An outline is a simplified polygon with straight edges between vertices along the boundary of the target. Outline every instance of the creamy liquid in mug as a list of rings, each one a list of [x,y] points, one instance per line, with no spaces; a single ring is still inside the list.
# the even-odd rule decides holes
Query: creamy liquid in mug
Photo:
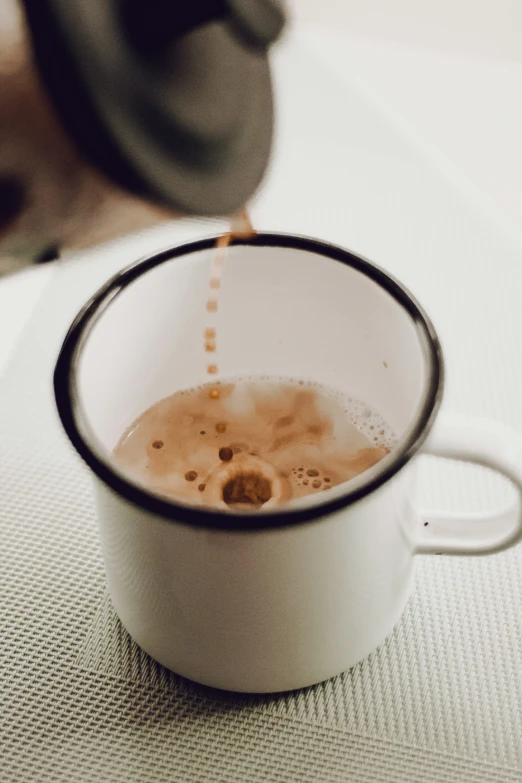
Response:
[[[277,506],[308,495],[323,493],[370,468],[386,455],[394,444],[395,435],[379,414],[346,392],[297,379],[274,377],[251,377],[217,381],[177,392],[149,408],[124,433],[113,452],[119,464],[139,483],[160,494],[193,504],[233,511],[247,511]],[[208,324],[203,335],[205,355],[214,355],[217,348],[217,333],[213,317],[217,310],[227,247],[233,236],[250,236],[253,232],[246,213],[242,213],[240,223],[233,224],[231,233],[219,239],[212,262],[207,303]],[[213,377],[218,373],[218,363],[209,360],[206,372]]]
[[[121,466],[140,483],[161,494],[195,504],[241,510],[256,510],[272,498],[281,504],[303,496],[323,492],[356,476],[377,463],[393,446],[394,434],[381,416],[363,403],[335,389],[286,378],[241,378],[216,385],[210,384],[178,392],[154,405],[140,416],[123,435],[114,452]],[[211,388],[219,389],[219,398],[209,397]]]

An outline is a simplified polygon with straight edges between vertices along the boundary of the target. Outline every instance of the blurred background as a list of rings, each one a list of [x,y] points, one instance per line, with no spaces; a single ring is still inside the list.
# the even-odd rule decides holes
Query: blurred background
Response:
[[[314,27],[320,26],[333,31],[373,37],[384,40],[442,49],[450,52],[522,62],[522,48],[520,34],[522,27],[522,5],[516,0],[440,0],[392,0],[323,0],[320,4],[311,0],[290,0],[289,7],[296,23]]]
[[[396,140],[433,171],[507,241],[522,247],[522,43],[522,4],[516,0],[394,0],[288,0],[290,23],[272,55],[279,120],[274,159],[264,184],[253,203],[254,216],[262,228],[280,228],[325,236],[368,254],[393,268],[392,256],[404,250],[392,228],[386,228],[386,207],[374,200],[376,191],[392,194],[395,186],[383,161],[398,160],[398,152],[389,152],[387,141]],[[0,280],[0,368],[6,360],[28,316],[56,268],[53,264]],[[341,101],[348,116],[365,127],[367,161],[357,152],[357,142],[339,134],[337,156],[349,172],[358,162],[367,169],[357,178],[349,177],[341,186],[350,219],[343,232],[337,228],[340,221],[325,213],[333,209],[334,193],[341,193],[340,172],[326,152],[333,149],[328,124],[340,123],[334,106]],[[293,151],[302,147],[302,155],[309,155],[310,144],[318,146],[335,187],[326,202],[323,191],[310,212],[297,196],[300,185],[290,163]],[[305,74],[300,80],[299,69],[317,75],[315,90],[324,94],[322,122],[308,120],[305,107],[308,96]],[[0,0],[0,33],[14,7],[14,0]],[[375,213],[380,224],[384,247],[377,246],[370,226]],[[409,169],[403,165],[392,173],[406,187]],[[407,196],[394,220],[402,231],[399,217],[409,212]],[[294,191],[287,183],[294,176]],[[425,215],[433,208],[425,203]],[[324,189],[327,179],[316,184]],[[372,160],[382,164],[372,169]],[[211,230],[202,225],[201,234]],[[321,92],[320,82],[329,88]],[[415,198],[415,209],[422,201]],[[316,196],[311,190],[312,205]]]

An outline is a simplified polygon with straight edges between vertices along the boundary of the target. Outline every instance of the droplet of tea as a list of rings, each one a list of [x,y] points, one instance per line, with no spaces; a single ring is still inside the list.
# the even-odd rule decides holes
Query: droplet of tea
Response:
[[[205,339],[209,340],[213,340],[216,336],[216,332],[215,328],[214,328],[209,327],[205,329],[204,334]]]
[[[220,460],[224,461],[228,461],[232,460],[233,456],[233,452],[231,448],[227,447],[222,447],[219,451],[219,456]]]
[[[219,289],[221,285],[221,281],[219,277],[215,277],[211,278],[209,283],[210,287],[211,288],[215,290]]]
[[[218,369],[217,365],[213,364],[212,365],[208,365],[207,370],[208,373],[211,374],[217,374],[218,370]]]
[[[226,432],[227,426],[225,422],[218,422],[215,428],[217,433],[218,433],[222,434]]]
[[[218,303],[216,299],[214,298],[209,298],[207,302],[206,308],[208,312],[213,313],[217,312],[218,308]]]
[[[216,349],[216,343],[213,341],[207,341],[205,344],[205,351],[208,352],[214,352]]]
[[[232,233],[229,232],[229,233],[221,235],[217,240],[216,243],[216,248],[227,248],[230,243],[232,239]]]
[[[164,442],[160,440],[154,440],[152,443],[152,447],[155,449],[160,449],[164,446]]]
[[[187,471],[185,474],[185,479],[190,482],[196,480],[198,475],[196,471],[192,470],[191,471]]]

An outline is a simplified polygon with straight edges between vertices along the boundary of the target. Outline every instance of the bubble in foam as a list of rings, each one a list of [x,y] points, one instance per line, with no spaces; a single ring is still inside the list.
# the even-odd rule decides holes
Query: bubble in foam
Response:
[[[315,488],[319,488],[321,486],[322,482],[320,479],[316,479],[312,482],[312,486]]]
[[[234,454],[240,453],[243,452],[249,452],[250,450],[250,445],[244,442],[234,442],[229,444],[229,446],[232,450]]]
[[[216,432],[220,434],[222,434],[226,432],[227,426],[225,422],[218,422],[215,426]]]
[[[219,389],[213,388],[212,387],[209,391],[209,398],[212,399],[219,399],[220,395],[220,393]]]
[[[165,443],[161,440],[154,440],[152,443],[152,447],[155,449],[159,449],[163,448],[164,444]]]
[[[190,482],[192,482],[196,480],[198,476],[197,472],[193,470],[192,470],[185,472],[185,479]]]

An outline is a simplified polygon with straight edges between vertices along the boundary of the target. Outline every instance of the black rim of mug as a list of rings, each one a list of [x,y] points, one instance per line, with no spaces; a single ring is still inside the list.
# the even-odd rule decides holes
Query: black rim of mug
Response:
[[[205,528],[243,531],[286,527],[319,520],[362,499],[380,487],[401,470],[417,452],[430,431],[441,403],[444,379],[444,370],[441,346],[433,325],[423,309],[405,287],[386,272],[367,260],[335,245],[306,237],[274,233],[260,233],[249,239],[236,239],[230,244],[296,249],[333,259],[363,273],[390,294],[412,319],[424,348],[428,377],[425,399],[409,432],[365,482],[350,487],[351,482],[346,483],[346,492],[316,505],[297,507],[288,506],[272,511],[239,514],[186,505],[156,494],[136,484],[117,470],[89,436],[81,411],[77,386],[77,370],[79,358],[92,327],[114,300],[131,283],[154,268],[177,257],[190,255],[214,247],[217,237],[210,237],[152,254],[132,264],[117,274],[98,290],[77,315],[66,336],[57,359],[53,380],[56,404],[63,427],[76,450],[96,475],[114,491],[135,505],[174,522]]]

